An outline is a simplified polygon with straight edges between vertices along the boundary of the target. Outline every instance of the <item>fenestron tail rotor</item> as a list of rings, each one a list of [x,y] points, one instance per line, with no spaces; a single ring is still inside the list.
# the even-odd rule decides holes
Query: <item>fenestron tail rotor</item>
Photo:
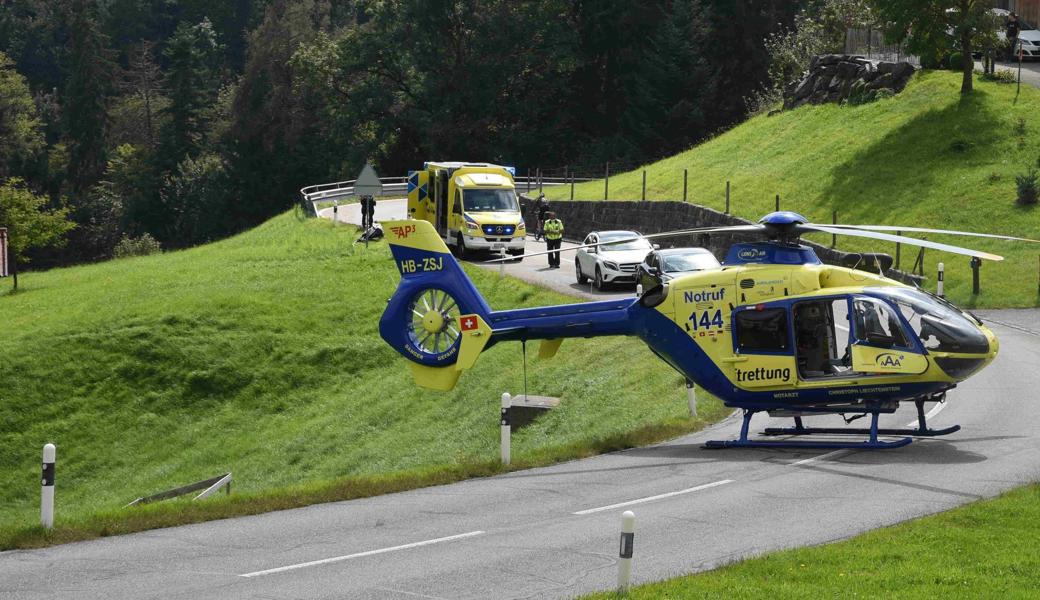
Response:
[[[440,355],[454,346],[461,335],[458,322],[460,314],[457,300],[445,290],[430,288],[419,292],[409,304],[409,312],[411,318],[408,324],[408,339],[417,351],[433,356]]]

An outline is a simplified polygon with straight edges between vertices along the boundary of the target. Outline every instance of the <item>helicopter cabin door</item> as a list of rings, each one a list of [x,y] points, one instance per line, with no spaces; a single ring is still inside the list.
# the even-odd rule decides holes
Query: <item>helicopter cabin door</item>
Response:
[[[794,350],[791,341],[788,307],[779,303],[774,305],[764,304],[738,308],[732,314],[734,337],[734,356],[722,360],[732,365],[730,379],[740,388],[753,389],[782,387],[792,384],[796,375]]]
[[[443,237],[448,236],[448,195],[449,189],[448,174],[447,170],[441,169],[436,172],[433,184],[433,193],[436,210],[436,227],[438,232]]]
[[[851,300],[852,308],[852,333],[854,340],[851,346],[851,364],[854,371],[861,373],[881,375],[886,374],[920,374],[928,369],[928,360],[918,348],[913,335],[908,333],[902,321],[893,307],[881,299],[867,296],[853,296]]]

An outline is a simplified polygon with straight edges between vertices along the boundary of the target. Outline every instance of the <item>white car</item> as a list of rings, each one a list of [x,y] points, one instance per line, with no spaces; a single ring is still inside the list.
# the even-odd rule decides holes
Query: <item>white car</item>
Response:
[[[581,248],[576,252],[575,263],[576,278],[579,284],[585,284],[592,278],[596,289],[602,289],[605,285],[613,283],[636,283],[638,265],[648,253],[656,248],[639,233],[632,231],[617,230],[611,231],[591,232],[584,241],[583,245],[594,244],[587,248]],[[609,242],[623,240],[617,244]]]

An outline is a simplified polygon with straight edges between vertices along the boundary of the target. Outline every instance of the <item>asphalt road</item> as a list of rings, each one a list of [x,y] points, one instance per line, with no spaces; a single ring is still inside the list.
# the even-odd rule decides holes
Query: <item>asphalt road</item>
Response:
[[[904,448],[884,451],[703,450],[704,440],[734,437],[740,425],[733,417],[710,429],[663,444],[484,479],[390,495],[168,529],[39,550],[0,553],[0,598],[381,598],[566,598],[588,591],[609,589],[615,584],[620,512],[632,509],[636,515],[634,578],[637,582],[656,580],[783,548],[828,542],[993,495],[1040,478],[1040,424],[1031,395],[1040,385],[1040,311],[995,311],[983,313],[1001,340],[1002,352],[992,365],[950,393],[930,421],[938,427],[960,422],[964,429],[946,438],[919,440]],[[882,426],[914,421],[911,410],[882,418]],[[763,417],[753,424],[756,430],[775,421]],[[820,417],[813,424],[835,423],[836,417]],[[918,558],[941,561],[941,555]]]
[[[581,285],[577,283],[574,266],[574,252],[563,252],[561,259],[561,269],[549,270],[547,255],[527,257],[519,263],[503,263],[485,264],[481,261],[496,258],[489,254],[470,262],[495,271],[550,288],[561,293],[592,299],[608,299],[634,295],[632,285],[611,287],[602,291],[595,290],[591,284]],[[400,199],[378,201],[374,217],[375,221],[406,218],[406,200]],[[336,216],[338,221],[359,225],[361,221],[360,204],[355,203],[340,206]],[[546,249],[544,242],[537,242],[530,236],[527,242],[527,253],[540,252]],[[333,215],[333,209],[329,208],[319,212],[319,216],[331,219]],[[576,245],[565,241],[562,246],[565,250]]]

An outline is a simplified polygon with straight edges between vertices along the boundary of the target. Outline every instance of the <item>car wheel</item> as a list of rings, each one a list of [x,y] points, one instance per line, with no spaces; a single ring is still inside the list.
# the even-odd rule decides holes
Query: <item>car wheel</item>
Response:
[[[514,258],[510,262],[518,263],[523,261],[524,250],[522,250],[518,252],[509,251],[509,254]]]
[[[582,285],[587,284],[589,280],[587,276],[582,273],[580,261],[577,259],[575,259],[575,267],[576,277],[578,284]]]
[[[594,285],[595,289],[602,291],[605,285],[600,268],[598,264],[595,270],[595,274]]]
[[[460,232],[457,236],[456,245],[455,244],[456,257],[461,260],[466,258],[467,254],[463,235]]]

